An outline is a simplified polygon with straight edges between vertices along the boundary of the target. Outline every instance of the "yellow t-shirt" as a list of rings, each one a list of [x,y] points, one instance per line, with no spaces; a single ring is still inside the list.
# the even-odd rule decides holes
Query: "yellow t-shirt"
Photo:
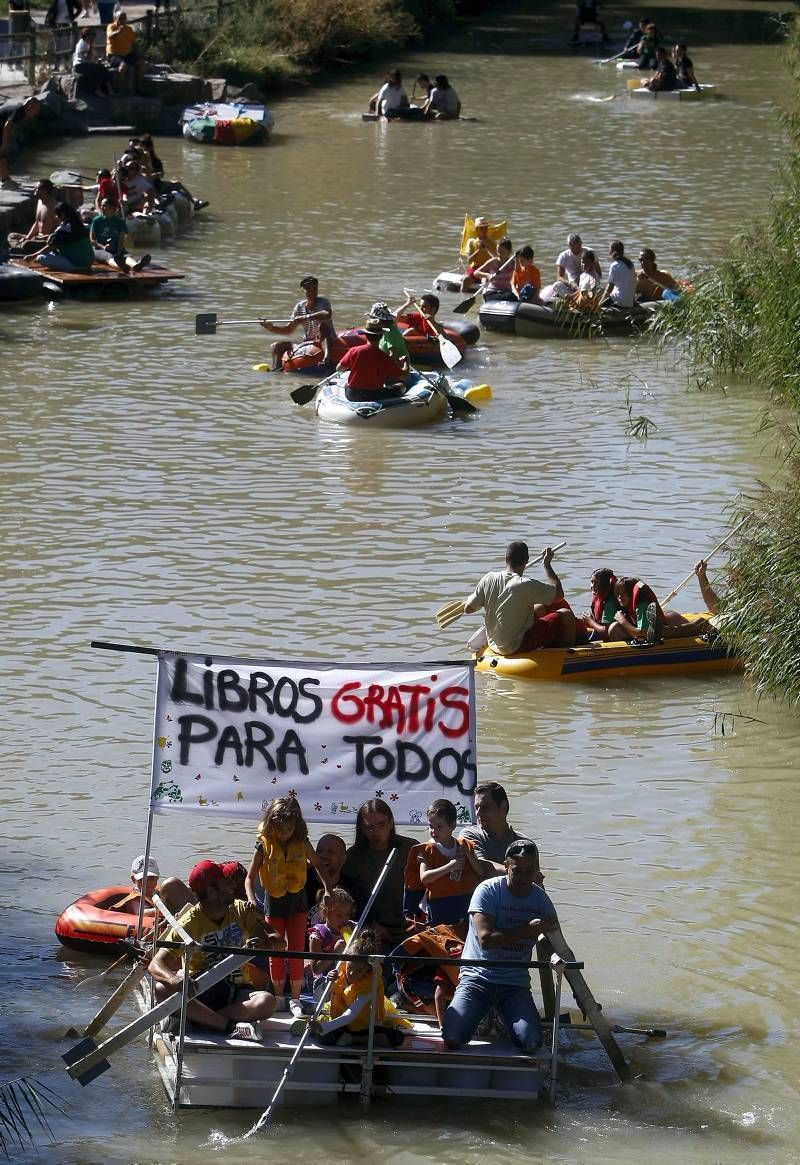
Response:
[[[199,903],[193,906],[181,920],[182,926],[196,942],[225,946],[243,946],[257,925],[263,926],[263,916],[258,908],[243,900],[235,900],[227,909],[223,919],[218,922],[211,919]],[[221,958],[208,951],[195,951],[191,956],[189,966],[190,976],[195,977],[207,970]],[[183,938],[174,930],[170,930],[165,937],[166,941],[181,942]]]
[[[136,34],[129,24],[120,25],[112,21],[108,26],[106,32],[106,55],[115,55],[125,57],[134,50],[136,39]]]

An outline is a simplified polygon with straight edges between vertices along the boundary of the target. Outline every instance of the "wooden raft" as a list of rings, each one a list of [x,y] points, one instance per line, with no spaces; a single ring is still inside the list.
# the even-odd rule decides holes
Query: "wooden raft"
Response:
[[[41,276],[49,286],[65,292],[87,288],[104,290],[112,286],[122,286],[131,291],[139,291],[153,288],[171,280],[177,280],[185,278],[183,273],[152,263],[141,271],[125,274],[113,267],[94,262],[90,273],[54,271],[35,262],[24,262],[13,258],[9,263],[21,269],[31,271]]]

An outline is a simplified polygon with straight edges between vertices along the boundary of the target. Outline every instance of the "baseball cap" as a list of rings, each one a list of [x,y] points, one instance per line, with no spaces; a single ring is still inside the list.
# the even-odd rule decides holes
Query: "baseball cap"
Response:
[[[220,864],[220,867],[223,873],[226,878],[231,878],[240,873],[246,874],[246,870],[242,863],[235,860],[231,860]]]
[[[143,880],[145,876],[145,855],[143,854],[135,858],[131,866],[131,877],[137,882]],[[147,877],[154,877],[158,878],[160,874],[158,863],[151,855],[147,862]]]
[[[221,866],[211,860],[203,860],[195,865],[189,873],[188,882],[190,889],[196,894],[200,895],[205,890],[209,883],[224,880],[226,876]]]
[[[318,280],[315,276],[311,275],[306,275],[301,278],[299,286],[303,288],[310,285],[314,285],[318,284]]]

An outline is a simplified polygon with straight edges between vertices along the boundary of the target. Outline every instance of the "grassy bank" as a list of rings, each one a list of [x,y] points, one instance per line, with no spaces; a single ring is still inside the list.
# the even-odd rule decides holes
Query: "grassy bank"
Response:
[[[235,82],[252,81],[265,88],[316,73],[381,57],[452,23],[457,14],[458,0],[356,0],[233,0],[225,6],[224,20],[219,27],[210,11],[206,10],[213,23],[205,23],[201,9],[183,9],[166,36],[160,34],[156,43],[159,57],[175,65],[211,76],[223,76]]]
[[[719,379],[731,373],[764,386],[772,404],[794,419],[778,427],[786,457],[784,481],[776,488],[763,487],[755,501],[755,516],[730,555],[724,608],[729,616],[725,635],[742,655],[757,690],[800,704],[800,262],[797,255],[800,236],[800,30],[795,24],[787,39],[785,61],[790,81],[791,112],[785,116],[788,144],[774,197],[764,221],[753,225],[735,241],[724,262],[698,275],[695,294],[676,303],[665,316],[661,329],[666,338],[685,342],[694,374]]]

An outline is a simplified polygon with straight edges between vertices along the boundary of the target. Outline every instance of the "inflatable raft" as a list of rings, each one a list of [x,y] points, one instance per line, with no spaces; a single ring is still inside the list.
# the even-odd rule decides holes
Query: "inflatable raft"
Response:
[[[741,668],[741,660],[729,654],[720,636],[710,640],[700,636],[664,640],[653,646],[615,642],[597,642],[570,648],[548,648],[517,656],[499,656],[486,647],[475,655],[477,670],[512,678],[555,681],[592,680],[634,676],[639,677],[733,671]],[[687,615],[687,618],[709,617],[709,612]]]
[[[183,135],[187,140],[224,145],[235,145],[252,144],[266,140],[271,133],[274,123],[273,115],[263,104],[250,102],[234,103],[206,103],[185,108],[181,114],[180,123]]]
[[[32,299],[43,292],[43,278],[35,272],[21,268],[15,265],[0,264],[0,302],[7,303],[17,302]]]
[[[59,917],[55,925],[55,933],[61,943],[73,949],[109,954],[122,940],[131,940],[135,938],[138,915],[138,896],[134,895],[131,885],[106,887],[86,893],[65,909]],[[146,910],[143,917],[144,929],[151,929],[154,923],[154,910]]]
[[[283,371],[323,375],[328,367],[323,362],[323,350],[321,345],[314,341],[302,341],[291,348],[282,358]],[[442,367],[440,343],[432,336],[408,330],[403,333],[409,352],[411,363],[431,367]],[[453,343],[463,355],[468,345],[475,344],[480,336],[480,327],[469,321],[455,321],[443,326],[444,335]],[[353,328],[338,334],[336,343],[332,347],[332,361],[337,364],[348,348],[367,342],[363,329]]]
[[[663,301],[635,305],[629,309],[605,309],[591,316],[571,311],[557,300],[554,306],[516,301],[484,301],[479,310],[480,323],[486,330],[537,339],[557,338],[561,339],[586,338],[594,334],[629,334],[647,325],[654,313],[663,306]]]
[[[437,421],[448,411],[447,397],[437,389],[437,378],[412,372],[409,385],[404,392],[395,394],[376,394],[375,399],[363,398],[353,400],[348,397],[346,388],[347,372],[333,374],[321,387],[316,398],[316,414],[322,420],[337,424],[368,426],[372,428],[402,428],[415,427]]]
[[[629,81],[628,86],[630,97],[638,101],[658,101],[686,102],[707,99],[714,95],[715,85],[701,85],[699,89],[693,88],[678,89],[665,91],[655,91],[645,88],[635,86]]]
[[[479,288],[480,283],[476,282],[470,283],[466,292],[461,293],[461,285],[463,278],[463,274],[456,271],[443,271],[433,280],[433,289],[438,292],[446,292],[456,294],[471,294]]]

